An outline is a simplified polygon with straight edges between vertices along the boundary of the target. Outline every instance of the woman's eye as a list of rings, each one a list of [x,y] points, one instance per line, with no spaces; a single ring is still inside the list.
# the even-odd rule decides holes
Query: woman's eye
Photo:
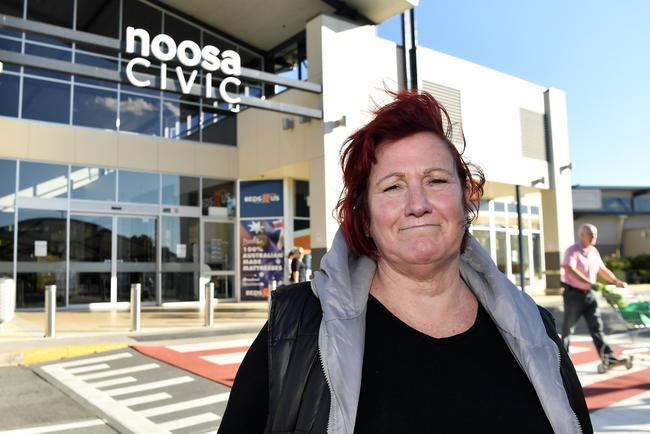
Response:
[[[384,192],[393,191],[398,189],[400,187],[397,185],[392,185],[387,187],[382,191]]]
[[[432,184],[437,184],[446,183],[447,181],[446,179],[442,178],[434,178],[436,179],[431,179],[429,182]]]

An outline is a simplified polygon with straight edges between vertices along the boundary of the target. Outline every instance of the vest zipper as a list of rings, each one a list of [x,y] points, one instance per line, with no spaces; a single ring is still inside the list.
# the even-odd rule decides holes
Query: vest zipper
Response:
[[[327,386],[330,392],[330,408],[329,412],[327,425],[326,429],[326,433],[330,433],[330,423],[335,416],[335,414],[333,411],[334,404],[333,403],[334,399],[334,395],[330,381],[326,369],[324,360],[321,353],[320,346],[318,349],[318,354],[320,363],[324,376]]]
[[[578,428],[578,432],[581,434],[583,433],[582,427],[577,416],[575,412],[571,406],[569,406],[570,409],[573,416],[574,422],[577,428]],[[559,348],[558,348],[556,352],[558,365],[558,369],[560,373],[560,375],[562,375],[561,366],[561,354]],[[569,393],[565,389],[565,393]]]

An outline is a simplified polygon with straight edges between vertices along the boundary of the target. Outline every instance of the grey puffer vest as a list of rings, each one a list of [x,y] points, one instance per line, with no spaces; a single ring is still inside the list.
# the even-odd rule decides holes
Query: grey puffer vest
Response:
[[[357,257],[350,252],[341,233],[337,233],[331,249],[321,262],[321,270],[312,282],[294,285],[275,291],[269,322],[269,417],[265,433],[322,433],[353,434],[360,388],[364,347],[366,306],[370,284],[376,268],[375,262],[367,257]],[[556,434],[591,433],[592,428],[581,387],[574,369],[558,338],[551,314],[538,307],[531,298],[517,289],[496,267],[489,256],[474,239],[470,238],[468,246],[461,258],[461,275],[493,319],[508,346],[535,388],[547,416]]]

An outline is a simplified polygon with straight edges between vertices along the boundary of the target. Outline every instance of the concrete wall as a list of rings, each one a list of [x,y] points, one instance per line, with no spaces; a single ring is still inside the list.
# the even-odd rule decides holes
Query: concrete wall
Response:
[[[546,112],[544,98],[545,88],[506,74],[426,48],[418,48],[418,77],[421,83],[427,81],[460,90],[463,129],[467,145],[465,157],[482,167],[488,181],[514,185],[531,186],[534,180],[545,177],[545,182],[534,184],[538,188],[548,188],[548,165],[546,161],[523,157],[522,152],[522,136],[520,120],[520,108],[542,114]]]
[[[235,147],[166,139],[158,137],[137,135],[43,122],[4,117],[0,117],[0,157],[84,165],[152,171],[231,179],[238,178],[238,149]]]

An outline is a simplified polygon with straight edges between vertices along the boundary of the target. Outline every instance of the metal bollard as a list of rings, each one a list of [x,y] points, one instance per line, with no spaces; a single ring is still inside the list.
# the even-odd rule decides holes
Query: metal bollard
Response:
[[[55,337],[56,331],[56,317],[55,319],[56,311],[56,285],[45,285],[45,301],[46,323],[45,337]]]
[[[141,291],[141,284],[137,283],[131,285],[131,296],[130,300],[131,320],[131,331],[136,332],[140,332]]]
[[[210,282],[205,285],[205,320],[204,324],[207,328],[213,326],[214,320],[214,282]]]

